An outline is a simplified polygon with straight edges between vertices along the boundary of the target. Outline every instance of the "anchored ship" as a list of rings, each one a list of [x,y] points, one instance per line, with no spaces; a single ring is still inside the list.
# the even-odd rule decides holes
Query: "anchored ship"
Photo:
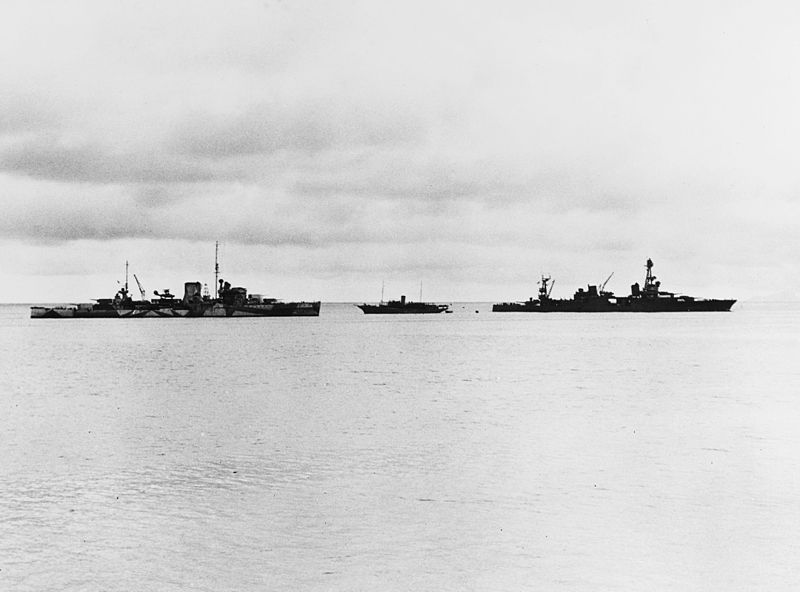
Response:
[[[493,304],[492,312],[686,312],[729,311],[736,301],[735,299],[707,299],[678,294],[660,290],[661,283],[652,272],[654,266],[652,260],[648,258],[646,264],[646,274],[643,287],[636,283],[631,286],[631,294],[627,296],[617,296],[604,289],[611,276],[600,286],[588,285],[586,290],[580,288],[574,294],[572,299],[551,299],[552,284],[547,288],[551,278],[542,275],[537,299],[530,298],[528,301]]]
[[[212,297],[200,282],[185,282],[183,298],[178,298],[167,289],[160,292],[154,290],[155,299],[149,300],[136,275],[134,276],[140,291],[141,299],[133,300],[128,289],[128,265],[126,261],[126,279],[124,285],[113,298],[99,298],[90,303],[51,307],[39,306],[31,307],[31,318],[132,318],[239,317],[312,316],[319,316],[321,302],[283,302],[274,298],[266,298],[258,294],[249,294],[245,287],[234,287],[228,282],[219,278],[218,245],[215,260],[215,293]]]
[[[355,305],[359,308],[366,314],[422,314],[451,313],[448,304],[440,304],[432,303],[407,301],[405,295],[402,295],[400,300],[391,300],[387,302],[382,301],[378,304],[363,304]]]

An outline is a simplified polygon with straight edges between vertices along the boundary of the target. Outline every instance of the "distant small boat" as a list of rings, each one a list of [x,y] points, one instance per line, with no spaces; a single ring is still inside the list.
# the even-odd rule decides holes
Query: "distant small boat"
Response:
[[[378,304],[363,304],[355,305],[359,308],[366,314],[425,314],[452,313],[448,304],[442,304],[407,301],[405,295],[402,295],[400,300],[391,300],[387,302],[382,302]]]

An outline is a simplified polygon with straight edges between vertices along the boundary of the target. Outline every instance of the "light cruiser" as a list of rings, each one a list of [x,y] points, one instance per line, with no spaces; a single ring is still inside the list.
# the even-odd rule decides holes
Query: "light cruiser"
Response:
[[[123,287],[113,299],[98,299],[91,303],[52,307],[38,306],[31,307],[31,318],[137,318],[158,317],[162,318],[177,317],[263,317],[286,316],[319,316],[320,302],[282,302],[273,298],[264,298],[259,295],[248,295],[246,289],[241,287],[232,287],[224,283],[217,298],[201,296],[201,282],[186,282],[183,299],[176,299],[167,289],[154,300],[132,300]]]
[[[179,299],[167,290],[154,292],[156,299],[147,300],[144,289],[134,273],[134,278],[139,288],[141,299],[135,300],[131,297],[128,288],[128,265],[126,261],[126,279],[124,287],[119,290],[114,298],[102,298],[90,303],[59,306],[31,306],[31,318],[134,318],[241,317],[319,316],[321,302],[317,301],[283,302],[274,298],[265,298],[258,294],[248,294],[246,288],[233,286],[219,277],[218,256],[215,265],[215,276],[218,286],[213,297],[203,290],[201,282],[185,282],[183,297]]]

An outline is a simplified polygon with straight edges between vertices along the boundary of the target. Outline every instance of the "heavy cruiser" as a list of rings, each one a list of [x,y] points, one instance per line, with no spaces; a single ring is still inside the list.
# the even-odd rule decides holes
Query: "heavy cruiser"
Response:
[[[537,300],[531,298],[527,301],[493,304],[493,312],[686,312],[729,311],[736,301],[735,299],[704,299],[660,290],[661,283],[652,272],[653,262],[648,258],[646,264],[646,275],[643,287],[636,283],[631,285],[631,295],[619,297],[604,289],[611,276],[600,286],[588,285],[586,290],[581,288],[575,292],[572,299],[551,299],[552,284],[548,287],[551,278],[542,276]]]

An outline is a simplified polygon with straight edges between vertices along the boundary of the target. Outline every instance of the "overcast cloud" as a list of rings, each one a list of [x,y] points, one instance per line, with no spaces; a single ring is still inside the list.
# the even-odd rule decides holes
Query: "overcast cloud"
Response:
[[[196,278],[211,283],[214,240],[224,243],[223,268],[254,290],[282,297],[372,300],[383,279],[393,291],[413,293],[422,279],[430,299],[522,299],[535,292],[536,275],[547,270],[565,293],[616,271],[618,293],[640,278],[645,258],[653,257],[666,286],[698,295],[747,298],[779,293],[798,279],[800,173],[795,164],[800,133],[800,8],[794,2],[585,2],[564,2],[106,2],[6,2],[0,27],[0,301],[79,300],[111,294],[127,259],[162,288]]]

